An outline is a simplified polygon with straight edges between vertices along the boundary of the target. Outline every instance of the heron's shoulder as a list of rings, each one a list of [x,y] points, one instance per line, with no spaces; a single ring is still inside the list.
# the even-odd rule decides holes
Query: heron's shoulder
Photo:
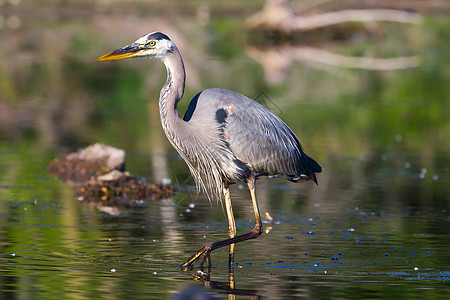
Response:
[[[203,119],[208,116],[214,116],[217,110],[222,108],[225,106],[243,102],[242,101],[241,98],[246,97],[240,94],[226,89],[220,88],[210,88],[202,91],[193,97],[185,114],[183,119],[188,122],[191,118],[198,119]]]
[[[229,95],[240,94],[238,93],[227,89],[221,88],[209,88],[204,90],[201,92],[207,95],[219,95],[217,96],[224,95]]]
[[[200,97],[207,98],[210,100],[214,100],[222,102],[244,101],[253,101],[253,100],[244,95],[237,92],[222,88],[210,88],[201,92],[201,93]]]
[[[253,109],[262,107],[259,103],[248,97],[244,95],[237,92],[226,89],[220,88],[211,88],[205,90],[201,92],[199,96],[199,100],[205,105],[212,106],[216,108],[216,109],[220,109],[224,107],[228,107],[232,106],[240,110],[247,109],[251,110]]]
[[[271,114],[269,111],[257,102],[246,96],[237,92],[221,88],[209,88],[198,93],[191,101],[184,117],[184,120],[189,121],[192,117],[200,119],[210,116],[214,116],[218,113],[220,114],[224,110],[233,113],[235,117],[240,116],[244,118],[248,115],[258,113]]]

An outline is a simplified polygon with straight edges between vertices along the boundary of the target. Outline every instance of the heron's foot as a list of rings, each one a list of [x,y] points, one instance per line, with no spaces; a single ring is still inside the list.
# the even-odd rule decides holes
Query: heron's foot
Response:
[[[195,281],[201,282],[205,283],[210,281],[210,275],[208,273],[202,272],[203,273],[199,274],[192,275],[192,279]]]
[[[198,260],[203,257],[201,264],[201,268],[203,271],[203,267],[206,260],[208,263],[208,267],[210,267],[211,266],[210,253],[212,250],[212,244],[207,244],[195,253],[192,257],[187,260],[180,266],[183,270],[187,270],[188,268],[192,268],[193,264]]]

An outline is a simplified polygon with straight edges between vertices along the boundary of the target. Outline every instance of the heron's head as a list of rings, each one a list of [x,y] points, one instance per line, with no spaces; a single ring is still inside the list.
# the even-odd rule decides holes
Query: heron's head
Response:
[[[118,60],[126,58],[141,57],[157,58],[161,59],[165,57],[167,54],[172,53],[177,49],[175,45],[165,34],[158,32],[152,32],[141,37],[133,43],[118,49],[102,56],[97,59],[97,61],[101,61]]]

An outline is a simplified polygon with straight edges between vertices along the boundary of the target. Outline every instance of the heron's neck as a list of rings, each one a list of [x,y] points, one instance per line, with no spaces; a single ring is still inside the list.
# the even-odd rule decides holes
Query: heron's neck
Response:
[[[177,126],[178,123],[184,122],[178,113],[177,104],[181,99],[183,95],[185,86],[185,71],[183,61],[180,54],[176,48],[174,52],[164,57],[163,61],[167,69],[167,80],[165,85],[162,89],[160,94],[159,105],[162,126],[167,136],[173,145],[176,135],[175,131],[183,126]]]

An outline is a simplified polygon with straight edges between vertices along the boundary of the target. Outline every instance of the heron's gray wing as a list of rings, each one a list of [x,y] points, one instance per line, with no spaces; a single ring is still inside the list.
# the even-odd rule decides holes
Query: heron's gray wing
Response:
[[[234,160],[219,148],[214,151],[223,168],[229,166],[232,170],[234,165],[239,164],[234,172],[224,172],[234,174],[235,178],[242,178],[237,174],[245,168],[237,162],[241,162],[247,166],[258,176],[266,175],[284,177],[290,180],[295,181],[301,178],[310,178],[316,181],[314,172],[321,172],[321,167],[304,153],[300,144],[295,135],[281,119],[257,102],[241,94],[224,89],[206,89],[200,93],[192,100],[186,113],[184,119],[197,129],[198,134],[207,137],[206,130],[211,131],[212,125],[218,129],[216,142],[209,135],[209,145],[204,145],[211,148],[224,143],[238,161]]]
[[[315,176],[314,172],[320,172],[321,168],[316,162],[304,153],[300,144],[294,133],[290,129],[280,118],[264,107],[255,101],[241,94],[225,90],[220,98],[222,108],[218,109],[216,113],[216,120],[223,125],[223,137],[236,157],[248,165],[254,171],[256,176],[264,175],[285,177],[291,180],[295,181],[305,176],[315,181]]]

